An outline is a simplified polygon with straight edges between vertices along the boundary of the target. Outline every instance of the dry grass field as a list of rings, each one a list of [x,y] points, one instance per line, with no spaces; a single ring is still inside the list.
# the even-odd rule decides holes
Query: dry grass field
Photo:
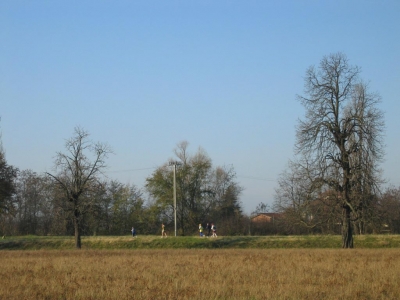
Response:
[[[400,251],[396,249],[355,249],[351,250],[309,249],[168,249],[162,250],[149,249],[145,250],[69,250],[1,251],[0,259],[1,263],[0,274],[1,282],[0,299],[199,299],[398,299],[400,295]]]

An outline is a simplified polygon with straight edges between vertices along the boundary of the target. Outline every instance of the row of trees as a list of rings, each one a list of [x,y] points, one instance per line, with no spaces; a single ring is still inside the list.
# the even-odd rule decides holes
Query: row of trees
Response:
[[[0,217],[0,229],[3,234],[10,235],[32,234],[45,235],[76,235],[76,224],[79,224],[79,233],[85,235],[126,235],[133,224],[141,234],[159,234],[161,221],[173,232],[173,204],[172,200],[173,180],[172,168],[168,162],[154,171],[147,181],[144,193],[134,185],[126,185],[114,180],[106,180],[104,176],[92,182],[80,197],[77,205],[68,199],[68,191],[52,176],[68,176],[65,170],[54,175],[40,174],[27,170],[18,172],[16,168],[7,165],[2,151],[1,178],[1,199],[2,213]],[[184,142],[179,144],[175,150],[175,158],[180,164],[176,171],[178,234],[195,234],[198,223],[216,222],[221,233],[226,235],[239,234],[308,234],[312,233],[339,234],[342,227],[342,213],[337,193],[330,191],[309,193],[310,181],[308,177],[298,173],[297,164],[291,164],[288,170],[281,175],[273,208],[261,202],[252,214],[269,212],[273,210],[279,212],[279,217],[268,223],[255,223],[242,213],[239,199],[242,188],[235,182],[235,174],[233,168],[219,167],[213,168],[210,158],[201,148],[193,156],[187,152],[188,144]],[[356,233],[400,233],[400,188],[391,187],[381,194],[368,198],[368,209],[361,217],[351,221]],[[87,141],[87,134],[78,128],[73,141]],[[89,161],[85,155],[92,168],[83,168],[83,162],[80,163],[82,171],[74,174],[83,174],[83,169],[93,170],[93,160]],[[71,149],[83,149],[84,144]],[[78,156],[70,154],[69,158]],[[80,209],[77,215],[75,209]],[[78,214],[79,220],[74,219]],[[75,165],[69,162],[68,166]],[[70,186],[76,187],[77,183]]]
[[[286,182],[285,189],[285,193],[282,187],[277,189],[277,198],[271,207],[262,202],[252,214],[255,215],[262,213],[267,213],[267,215],[273,215],[273,220],[266,222],[249,222],[249,232],[253,235],[291,235],[314,234],[341,234],[343,213],[341,207],[337,205],[338,199],[332,194],[328,193],[322,194],[306,205],[299,199],[289,204],[285,197],[291,188],[293,192],[292,200],[296,197],[294,195],[298,187],[292,185],[282,178],[280,184]],[[395,187],[391,186],[386,188],[383,192],[369,201],[369,213],[351,221],[355,234],[400,234],[400,187]],[[278,211],[278,213],[269,213],[271,210]]]
[[[176,211],[179,235],[192,234],[199,223],[218,221],[219,227],[226,234],[233,234],[251,232],[251,223],[245,221],[239,200],[242,189],[237,182],[233,168],[213,167],[211,160],[202,148],[193,155],[189,154],[187,141],[180,143],[175,150],[174,166],[179,165],[175,174],[171,167],[171,161],[158,168],[146,181],[145,189],[147,197],[145,202],[141,191],[134,186],[123,185],[115,181],[106,181],[102,173],[111,150],[106,144],[92,142],[84,130],[77,128],[73,137],[66,142],[66,153],[57,153],[54,172],[41,175],[26,171],[17,176],[17,169],[7,165],[2,150],[0,158],[0,208],[3,213],[2,220],[3,231],[22,233],[57,233],[74,232],[77,248],[81,247],[80,234],[122,234],[132,223],[145,233],[155,233],[161,221],[172,225]],[[378,167],[383,157],[383,133],[384,127],[383,112],[377,107],[381,100],[377,94],[370,92],[367,84],[359,78],[360,67],[350,65],[344,53],[336,53],[323,58],[318,67],[311,66],[306,72],[304,96],[297,97],[305,109],[305,117],[299,121],[296,132],[295,157],[278,180],[274,210],[280,214],[279,231],[290,233],[342,231],[343,248],[353,248],[353,233],[379,232],[384,227],[397,230],[398,190],[392,188],[382,195],[380,189],[382,184],[381,173]],[[171,201],[175,177],[176,183],[177,204],[176,209]]]
[[[144,193],[134,185],[122,184],[115,180],[108,180],[104,174],[107,156],[112,152],[107,144],[91,142],[88,132],[76,127],[73,137],[65,142],[65,152],[58,152],[54,163],[54,173],[38,174],[29,170],[20,171],[6,164],[3,150],[1,154],[1,204],[3,208],[0,217],[0,230],[7,235],[33,234],[46,235],[50,234],[55,235],[74,234],[76,247],[81,248],[81,235],[119,235],[129,233],[132,225],[142,234],[158,234],[162,222],[172,231],[174,222],[173,189],[173,171],[167,162],[156,170],[147,180]],[[188,142],[181,142],[175,150],[176,159],[181,163],[176,173],[177,207],[177,218],[179,226],[179,235],[192,234],[196,231],[199,223],[218,222],[219,229],[228,234],[238,233],[244,219],[239,198],[242,189],[236,182],[233,168],[218,167],[214,168],[210,159],[204,150],[200,149],[193,155],[188,154]]]
[[[54,181],[48,176],[27,170],[19,172],[15,182],[15,194],[13,198],[13,206],[9,213],[0,215],[0,229],[3,234],[10,235],[24,235],[28,234],[47,235],[69,235],[75,233],[75,226],[76,216],[73,206],[58,187],[54,185]],[[92,195],[86,194],[80,201],[79,207],[80,213],[78,221],[80,226],[80,233],[85,235],[108,234],[117,235],[129,233],[129,229],[132,224],[142,224],[142,212],[144,208],[142,194],[134,185],[124,185],[116,181],[102,181]]]

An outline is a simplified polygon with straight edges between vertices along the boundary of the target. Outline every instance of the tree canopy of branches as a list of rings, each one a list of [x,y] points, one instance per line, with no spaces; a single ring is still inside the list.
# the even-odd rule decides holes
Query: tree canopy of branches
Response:
[[[290,161],[288,169],[283,172],[278,179],[278,186],[276,190],[274,206],[274,211],[284,212],[284,218],[280,219],[282,228],[287,232],[298,234],[309,233],[336,233],[337,229],[337,225],[340,220],[340,210],[337,204],[336,194],[329,189],[324,191],[324,187],[319,185],[315,186],[313,183],[314,174],[309,172],[307,161]]]
[[[359,220],[368,212],[368,208],[373,206],[369,204],[380,183],[380,175],[378,164],[383,156],[383,133],[384,127],[383,114],[377,107],[381,97],[368,91],[368,85],[359,80],[360,67],[350,65],[345,55],[341,53],[337,53],[324,57],[317,68],[313,66],[307,70],[305,78],[305,96],[298,96],[299,100],[306,110],[305,118],[299,121],[297,128],[296,153],[300,157],[295,168],[293,179],[298,180],[294,186],[299,188],[299,194],[291,196],[295,203],[313,203],[318,197],[321,203],[333,207],[339,207],[342,211],[342,248],[353,248],[353,222]]]
[[[174,151],[178,161],[181,165],[177,169],[176,175],[177,197],[177,221],[180,234],[185,235],[187,232],[192,233],[193,229],[197,228],[199,223],[210,222],[214,222],[218,219],[221,230],[222,223],[226,224],[242,214],[239,198],[242,189],[235,181],[235,172],[231,169],[221,167],[213,168],[211,161],[203,149],[199,149],[197,153],[192,156],[187,153],[188,142],[181,142]],[[160,222],[171,223],[173,219],[174,208],[173,203],[173,172],[171,167],[166,163],[155,171],[146,181],[146,188],[150,195],[154,199],[153,207],[158,208],[159,214]]]
[[[85,216],[92,211],[96,197],[94,196],[100,185],[99,177],[106,166],[105,161],[108,156],[111,152],[110,148],[105,144],[99,143],[95,143],[89,140],[89,134],[81,128],[75,127],[74,136],[65,142],[66,153],[58,152],[54,164],[56,174],[46,173],[52,178],[54,183],[62,192],[65,200],[60,203],[61,208],[66,212],[73,222],[75,235],[75,244],[76,248],[81,248],[82,221]]]
[[[101,183],[102,189],[99,189],[96,198],[98,199],[93,210],[94,212],[91,219],[91,224],[95,234],[113,234],[122,235],[128,233],[133,224],[136,229],[142,233],[146,232],[147,228],[143,227],[146,223],[145,221],[144,202],[141,191],[133,185],[123,184],[115,180]]]
[[[16,215],[18,224],[17,228],[19,233],[28,234],[40,234],[45,235],[51,232],[54,219],[55,219],[57,214],[53,209],[54,190],[51,185],[51,181],[48,176],[43,175],[39,175],[30,170],[22,170],[19,174],[16,184],[17,188],[16,199]]]

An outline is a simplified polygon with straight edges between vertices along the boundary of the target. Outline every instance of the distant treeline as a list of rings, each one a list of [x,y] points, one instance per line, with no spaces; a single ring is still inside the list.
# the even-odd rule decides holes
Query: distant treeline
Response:
[[[231,199],[226,192],[219,203],[215,203],[212,209],[203,212],[200,218],[189,219],[197,211],[188,209],[183,230],[178,223],[178,235],[197,235],[199,222],[204,226],[208,221],[216,224],[218,234],[223,235],[268,235],[319,234],[341,234],[341,213],[340,208],[329,210],[317,199],[313,205],[308,207],[307,213],[302,215],[291,208],[281,209],[274,219],[257,221],[253,218],[272,209],[266,205],[260,204],[250,217],[244,214],[240,207],[238,199],[231,194]],[[90,213],[85,214],[81,221],[84,235],[128,235],[133,225],[141,235],[154,234],[161,234],[161,222],[165,224],[170,236],[174,233],[174,221],[172,207],[172,196],[166,198],[164,203],[150,197],[147,192],[143,192],[134,185],[123,184],[115,180],[101,182],[89,197],[92,204]],[[48,176],[27,170],[19,172],[15,179],[15,190],[11,207],[0,215],[0,234],[5,235],[74,235],[74,226],[67,210],[63,209],[64,196]],[[367,215],[362,219],[355,221],[356,234],[363,233],[400,233],[400,188],[390,187],[380,197],[375,199],[373,213]],[[313,225],[301,222],[301,217],[307,218]]]

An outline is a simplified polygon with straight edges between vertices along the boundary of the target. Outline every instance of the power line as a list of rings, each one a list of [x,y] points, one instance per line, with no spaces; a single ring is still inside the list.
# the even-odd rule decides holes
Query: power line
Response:
[[[155,169],[158,167],[149,167],[147,168],[131,169],[120,170],[112,171],[106,171],[106,173],[116,173],[131,172],[146,170]]]
[[[247,176],[236,176],[239,178],[243,178],[255,180],[266,181],[271,181],[269,182],[276,181],[275,179],[268,179],[255,177]]]

